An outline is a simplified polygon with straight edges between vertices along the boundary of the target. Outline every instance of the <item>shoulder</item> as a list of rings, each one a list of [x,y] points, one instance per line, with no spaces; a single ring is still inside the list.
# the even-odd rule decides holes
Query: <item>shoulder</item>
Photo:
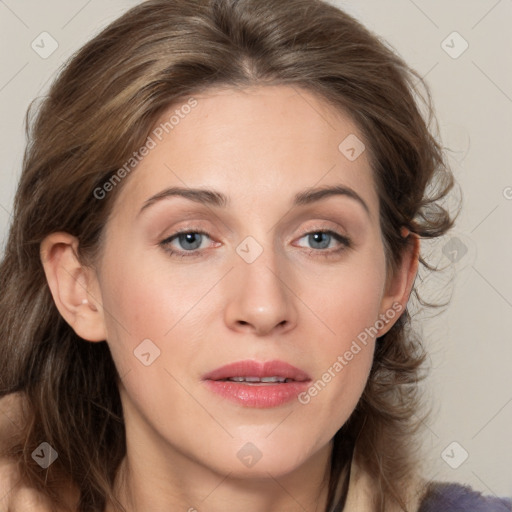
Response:
[[[418,512],[512,512],[512,499],[484,495],[468,486],[457,483],[435,481],[429,484],[418,508]]]
[[[17,463],[4,457],[0,459],[0,512],[52,512],[52,508],[49,503],[46,497],[22,484]]]
[[[21,396],[17,395],[8,395],[0,399],[0,512],[44,512],[52,510],[45,497],[23,484],[19,469],[19,463],[13,458],[7,455],[9,447],[16,435],[20,425],[21,416],[20,414]]]

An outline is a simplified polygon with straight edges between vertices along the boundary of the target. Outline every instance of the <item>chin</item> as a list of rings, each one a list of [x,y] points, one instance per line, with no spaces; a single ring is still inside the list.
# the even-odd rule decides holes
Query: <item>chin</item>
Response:
[[[246,467],[241,464],[230,464],[225,473],[230,473],[230,478],[233,478],[243,480],[266,480],[270,478],[274,478],[279,479],[291,474],[300,468],[305,462],[305,460],[298,461],[289,459],[285,457],[280,460],[268,460],[264,461],[263,457],[251,467]]]
[[[230,473],[230,477],[244,479],[267,479],[271,476],[275,478],[283,477],[294,472],[307,462],[315,453],[312,446],[285,444],[281,439],[278,444],[263,438],[241,443],[237,442],[237,446],[233,451],[234,457],[225,457],[232,449],[222,450],[222,458],[216,459],[217,472],[224,474]]]

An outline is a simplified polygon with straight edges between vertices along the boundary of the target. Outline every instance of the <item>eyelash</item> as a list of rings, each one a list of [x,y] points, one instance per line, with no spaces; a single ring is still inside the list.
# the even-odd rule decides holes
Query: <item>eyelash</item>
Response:
[[[309,254],[318,253],[316,257],[328,258],[334,256],[347,249],[352,247],[352,243],[349,238],[334,231],[325,229],[317,229],[313,228],[301,234],[299,239],[303,238],[308,235],[315,234],[326,234],[330,235],[341,244],[341,247],[333,250],[321,249],[311,249]],[[170,248],[170,243],[180,235],[185,234],[195,234],[204,235],[211,239],[210,234],[200,229],[196,230],[191,228],[186,228],[176,232],[159,243],[160,246],[172,257],[180,258],[201,257],[198,249],[191,251],[186,251],[182,252]]]

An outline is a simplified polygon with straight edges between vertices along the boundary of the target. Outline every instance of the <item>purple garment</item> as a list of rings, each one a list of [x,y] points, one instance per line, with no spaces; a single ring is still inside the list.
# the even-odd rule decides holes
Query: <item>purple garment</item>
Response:
[[[512,512],[512,499],[484,495],[468,486],[456,483],[438,482],[432,482],[427,491],[417,512]]]

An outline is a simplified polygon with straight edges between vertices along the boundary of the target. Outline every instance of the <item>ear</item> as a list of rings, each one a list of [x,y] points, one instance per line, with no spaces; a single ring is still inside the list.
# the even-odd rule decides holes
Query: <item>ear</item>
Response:
[[[107,340],[100,289],[95,270],[81,264],[78,257],[78,239],[67,233],[61,232],[56,232],[47,236],[40,245],[40,253],[45,275],[56,306],[62,316],[73,329],[77,335],[86,340],[95,342]]]
[[[408,244],[402,255],[401,262],[393,275],[389,275],[386,282],[386,288],[381,302],[380,319],[383,320],[385,325],[379,330],[377,338],[387,333],[405,310],[414,282],[417,273],[419,261],[420,243],[419,237],[404,227],[401,232],[403,237],[408,239]]]

